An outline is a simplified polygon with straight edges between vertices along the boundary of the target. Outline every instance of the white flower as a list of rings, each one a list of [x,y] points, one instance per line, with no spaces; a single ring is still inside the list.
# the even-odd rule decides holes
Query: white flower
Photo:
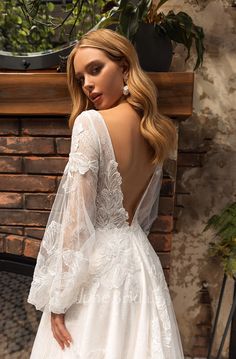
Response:
[[[70,153],[69,156],[69,160],[65,168],[64,173],[72,174],[74,172],[78,172],[82,175],[83,175],[90,169],[94,170],[93,169],[97,168],[97,161],[93,160],[89,160],[89,159],[87,156],[80,152],[76,153]]]

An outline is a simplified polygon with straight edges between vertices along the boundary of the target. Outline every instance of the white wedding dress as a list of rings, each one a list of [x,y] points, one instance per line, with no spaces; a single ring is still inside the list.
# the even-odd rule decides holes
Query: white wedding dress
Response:
[[[107,126],[101,114],[95,110],[83,111],[76,119],[72,133],[71,149],[68,162],[65,168],[49,218],[38,256],[30,291],[27,301],[43,312],[31,354],[31,359],[184,359],[178,328],[168,289],[159,259],[147,238],[152,223],[157,215],[159,194],[162,176],[162,166],[157,166],[137,207],[131,225],[127,222],[128,213],[123,206],[123,195],[121,189],[122,178],[117,169],[118,165]],[[71,346],[63,351],[53,336],[51,329],[50,312],[65,313],[65,324],[73,339]]]

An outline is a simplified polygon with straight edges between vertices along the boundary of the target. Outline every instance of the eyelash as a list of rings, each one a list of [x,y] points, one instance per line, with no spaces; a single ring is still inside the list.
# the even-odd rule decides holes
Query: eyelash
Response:
[[[95,70],[95,75],[99,73],[101,68],[101,66],[95,66],[94,69],[93,67],[91,73],[92,71],[93,75]]]
[[[97,66],[94,66],[91,70],[92,75],[96,76],[100,71],[102,68],[102,66],[95,65]],[[77,79],[79,84],[82,85],[83,85],[84,78],[82,77],[81,77]]]

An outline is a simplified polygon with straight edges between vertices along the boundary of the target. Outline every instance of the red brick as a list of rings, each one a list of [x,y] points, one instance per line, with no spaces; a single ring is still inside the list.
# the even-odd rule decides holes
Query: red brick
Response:
[[[160,253],[158,252],[157,254],[160,260],[162,267],[165,268],[165,269],[170,267],[170,254],[169,252],[165,253]]]
[[[195,346],[198,347],[207,347],[209,342],[209,337],[203,336],[195,336],[194,341]]]
[[[19,120],[14,118],[0,118],[0,135],[18,135],[19,133]]]
[[[163,196],[172,196],[174,193],[174,187],[175,183],[174,180],[170,179],[166,179],[164,178],[162,182],[162,185],[160,193]]]
[[[161,195],[159,202],[159,208],[158,210],[159,214],[164,215],[173,214],[174,210],[174,197],[162,197]]]
[[[52,117],[52,118],[43,117],[41,118],[32,118],[22,119],[22,133],[25,135],[31,135],[38,136],[36,135],[51,136],[62,136],[71,135],[71,132],[68,127],[68,120],[65,118],[60,118],[60,119]]]
[[[21,236],[13,235],[7,235],[5,239],[6,245],[6,253],[14,254],[18,255],[22,255],[23,251],[23,243],[25,238]]]
[[[0,172],[5,173],[18,173],[22,171],[22,158],[17,156],[1,156],[0,159]]]
[[[201,335],[199,336],[209,337],[211,333],[211,324],[200,324],[202,323],[196,325],[197,330],[197,334]]]
[[[39,239],[42,239],[45,231],[45,226],[44,228],[30,227],[26,227],[25,230],[25,236]]]
[[[159,215],[157,219],[153,222],[151,229],[152,232],[162,232],[167,233],[172,231],[173,229],[173,217],[171,216],[167,216]]]
[[[23,227],[13,226],[0,226],[0,232],[3,233],[14,234],[19,235],[23,235]]]
[[[56,141],[56,145],[57,153],[60,154],[69,154],[70,150],[71,140],[70,138],[57,138]]]
[[[55,194],[25,194],[25,208],[30,209],[39,209],[50,210],[54,201],[55,197]]]
[[[156,252],[158,251],[163,252],[167,252],[171,250],[172,240],[172,234],[168,234],[154,233],[151,232],[148,237],[149,240],[151,244]]]
[[[179,166],[186,167],[197,167],[201,166],[201,155],[198,153],[189,153],[179,152],[178,155],[178,168]]]
[[[62,176],[58,176],[57,179],[57,183],[56,188],[58,189],[59,186],[62,178]]]
[[[53,192],[56,188],[56,179],[54,176],[26,175],[0,175],[0,191],[16,191],[20,192],[24,191],[31,192]]]
[[[15,210],[4,210],[0,209],[0,224],[3,225],[16,225],[31,226],[35,226],[39,227],[44,226],[46,225],[49,213],[50,212],[37,211]]]
[[[68,158],[58,157],[27,157],[25,158],[24,159],[24,164],[25,172],[30,173],[51,174],[62,174],[68,161]]]
[[[2,192],[0,192],[0,208],[22,208],[23,204],[23,195],[18,193]]]
[[[0,152],[8,154],[8,153],[25,154],[53,154],[54,152],[54,145],[53,140],[52,138],[32,137],[4,137],[0,138]]]
[[[193,356],[196,357],[206,358],[208,353],[208,348],[206,347],[197,347],[197,346],[193,348]]]
[[[25,241],[24,252],[24,256],[28,257],[37,258],[37,257],[39,250],[41,242],[41,241],[36,239],[26,238]]]
[[[5,239],[6,235],[0,233],[0,253],[5,253]]]

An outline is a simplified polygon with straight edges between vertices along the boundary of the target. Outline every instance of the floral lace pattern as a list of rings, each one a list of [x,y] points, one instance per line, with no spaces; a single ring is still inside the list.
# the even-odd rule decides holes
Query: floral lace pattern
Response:
[[[118,228],[129,225],[126,221],[128,218],[128,213],[124,208],[122,203],[123,201],[123,196],[120,187],[122,181],[120,175],[117,170],[118,163],[112,159],[107,163],[107,170],[104,174],[104,181],[100,190],[98,189],[98,194],[96,200],[97,212],[96,223],[96,227],[107,228],[105,229]]]
[[[122,179],[120,175],[108,131],[103,120],[93,109],[80,114],[74,123],[70,153],[49,218],[38,256],[28,302],[35,305],[39,310],[57,313],[71,312],[67,318],[84,318],[85,322],[78,328],[78,323],[71,327],[78,339],[71,348],[73,354],[67,358],[88,359],[136,359],[135,355],[121,355],[120,350],[125,344],[131,348],[124,349],[125,353],[140,352],[144,353],[143,359],[183,359],[181,347],[172,349],[174,322],[169,293],[160,263],[146,236],[156,213],[160,176],[154,174],[136,210],[131,227],[127,221],[129,216],[123,205],[123,194],[121,190]],[[100,318],[100,327],[97,327],[95,310],[112,315],[110,323],[103,324],[106,315]],[[130,320],[132,340],[127,342],[125,336],[129,334],[126,317],[130,312],[134,313]],[[80,340],[79,334],[85,330],[89,333],[83,338],[83,350],[79,346]],[[119,342],[117,353],[109,343],[111,339]],[[40,359],[40,349],[36,349],[31,359]],[[90,341],[91,333],[98,336],[98,341]],[[99,294],[103,300],[106,296],[107,302],[98,302]],[[35,349],[41,339],[40,335],[35,342]],[[104,336],[110,339],[108,343],[102,342]],[[45,336],[41,342],[50,344]],[[106,313],[108,306],[112,312]],[[116,332],[122,332],[121,337]],[[139,339],[136,344],[136,334]]]

